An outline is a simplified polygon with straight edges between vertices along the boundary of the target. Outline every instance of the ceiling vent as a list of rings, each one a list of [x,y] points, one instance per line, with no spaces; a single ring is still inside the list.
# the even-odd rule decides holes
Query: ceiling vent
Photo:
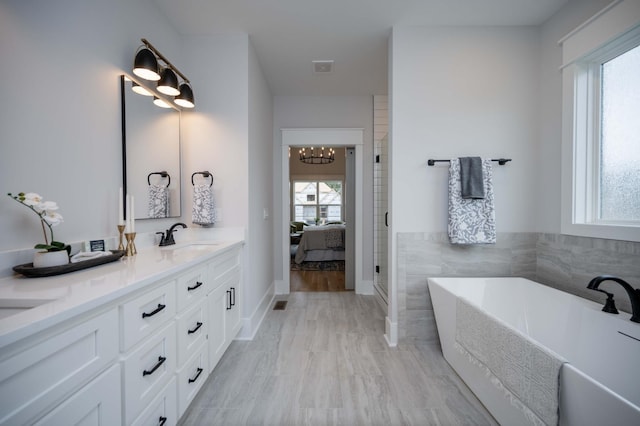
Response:
[[[314,60],[316,61],[312,61],[314,73],[319,74],[325,74],[332,73],[334,61],[332,60]]]

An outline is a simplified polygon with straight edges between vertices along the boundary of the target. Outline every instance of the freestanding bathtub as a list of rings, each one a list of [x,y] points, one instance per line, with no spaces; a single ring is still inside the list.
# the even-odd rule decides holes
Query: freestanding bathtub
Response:
[[[531,424],[531,420],[524,415],[487,375],[487,371],[471,361],[456,347],[456,307],[460,298],[528,338],[532,341],[563,357],[566,362],[560,367],[559,384],[559,424],[580,426],[597,425],[640,425],[640,324],[629,321],[630,315],[622,312],[618,315],[604,313],[600,304],[540,284],[523,278],[428,278],[428,284],[444,357],[500,424],[509,425]]]

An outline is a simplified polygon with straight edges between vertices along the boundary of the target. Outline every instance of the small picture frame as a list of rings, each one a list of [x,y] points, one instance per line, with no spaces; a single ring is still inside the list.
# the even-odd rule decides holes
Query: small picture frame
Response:
[[[91,240],[89,243],[89,247],[91,252],[98,251],[105,251],[105,241],[103,240]]]

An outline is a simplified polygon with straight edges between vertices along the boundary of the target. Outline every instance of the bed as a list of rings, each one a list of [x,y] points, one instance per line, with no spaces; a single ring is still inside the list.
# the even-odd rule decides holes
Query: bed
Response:
[[[331,224],[333,225],[311,226],[305,227],[297,249],[295,255],[295,263],[299,264],[306,261],[324,261],[345,260],[345,248],[344,244],[345,238],[345,224]]]

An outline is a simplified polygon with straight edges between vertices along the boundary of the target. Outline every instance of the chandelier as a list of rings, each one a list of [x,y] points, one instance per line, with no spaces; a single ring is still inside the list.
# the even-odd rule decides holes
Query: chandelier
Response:
[[[304,163],[309,164],[328,164],[333,162],[335,158],[335,152],[333,148],[328,148],[325,153],[325,149],[323,146],[321,149],[315,149],[312,147],[307,150],[307,148],[301,148],[299,151],[299,160]]]

